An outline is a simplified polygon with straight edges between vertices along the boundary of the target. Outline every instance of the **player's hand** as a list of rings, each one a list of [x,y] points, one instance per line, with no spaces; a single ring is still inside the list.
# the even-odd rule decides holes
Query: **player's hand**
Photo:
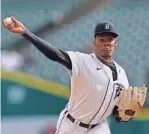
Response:
[[[3,24],[5,28],[6,28],[13,33],[16,33],[21,34],[25,33],[25,29],[26,29],[24,25],[19,21],[13,17],[11,17],[10,16],[11,20],[8,24],[6,20],[3,20]]]

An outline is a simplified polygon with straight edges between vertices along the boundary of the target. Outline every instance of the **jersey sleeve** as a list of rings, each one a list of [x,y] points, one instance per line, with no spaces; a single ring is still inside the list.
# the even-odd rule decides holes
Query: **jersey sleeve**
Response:
[[[72,66],[72,70],[69,70],[70,75],[73,76],[80,76],[82,73],[82,58],[83,54],[79,52],[67,51],[67,53],[69,56],[71,60]]]
[[[124,69],[122,69],[122,73],[123,81],[124,84],[126,89],[129,87],[129,83],[127,75]]]
[[[71,61],[67,53],[66,52],[59,49],[58,49],[49,43],[38,37],[32,33],[31,33],[27,28],[25,32],[22,36],[29,41],[42,53],[48,58],[53,61],[55,61],[63,65],[67,68],[71,70],[72,66],[71,68],[72,64],[71,66]]]

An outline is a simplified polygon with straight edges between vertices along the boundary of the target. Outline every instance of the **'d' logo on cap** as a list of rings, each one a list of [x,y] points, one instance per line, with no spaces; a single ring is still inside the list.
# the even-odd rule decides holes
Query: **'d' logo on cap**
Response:
[[[105,28],[106,30],[110,28],[109,24],[105,24]]]

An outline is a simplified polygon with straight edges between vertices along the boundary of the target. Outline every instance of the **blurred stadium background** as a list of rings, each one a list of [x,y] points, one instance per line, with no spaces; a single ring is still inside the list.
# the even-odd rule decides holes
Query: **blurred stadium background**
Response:
[[[118,39],[118,47],[114,57],[117,62],[125,68],[131,85],[141,85],[145,84],[149,89],[149,59],[148,55],[149,51],[149,0],[41,0],[1,0],[2,8],[1,15],[2,19],[8,16],[14,16],[19,20],[23,22],[27,28],[35,34],[59,48],[66,50],[71,50],[89,53],[92,48],[93,31],[96,24],[101,21],[111,21],[116,25],[120,36]],[[31,44],[19,35],[12,34],[2,27],[1,32],[2,37],[1,40],[1,98],[2,102],[1,109],[1,121],[2,134],[54,134],[56,122],[60,112],[65,106],[68,100],[70,89],[70,82],[68,74],[62,66],[52,62],[45,57]],[[113,134],[146,134],[149,129],[149,95],[148,95],[145,107],[144,114],[141,114],[131,121],[127,123],[117,124],[110,116],[109,121],[112,133]]]

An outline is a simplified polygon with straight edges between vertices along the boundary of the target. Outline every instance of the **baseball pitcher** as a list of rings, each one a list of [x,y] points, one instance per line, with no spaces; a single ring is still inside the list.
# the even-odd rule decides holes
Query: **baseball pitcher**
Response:
[[[64,109],[60,114],[57,124],[57,129],[56,134],[110,134],[109,124],[108,126],[107,118],[112,114],[114,118],[117,122],[126,122],[132,119],[142,108],[145,102],[147,91],[147,87],[134,87],[130,86],[128,81],[127,76],[123,68],[116,62],[112,58],[114,52],[117,45],[116,40],[118,36],[116,30],[115,25],[109,22],[102,22],[97,24],[94,31],[94,37],[93,44],[96,50],[88,54],[83,53],[76,51],[77,52],[69,51],[63,51],[54,47],[52,45],[36,36],[27,29],[21,22],[17,20],[13,17],[9,17],[11,18],[4,19],[3,23],[6,28],[13,33],[21,34],[24,38],[31,42],[38,50],[51,60],[59,63],[66,67],[71,78],[71,93],[69,101],[67,105]]]

